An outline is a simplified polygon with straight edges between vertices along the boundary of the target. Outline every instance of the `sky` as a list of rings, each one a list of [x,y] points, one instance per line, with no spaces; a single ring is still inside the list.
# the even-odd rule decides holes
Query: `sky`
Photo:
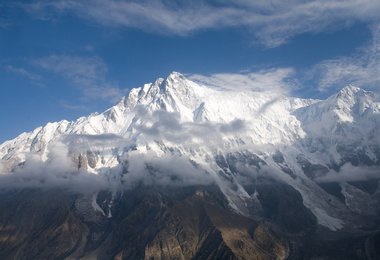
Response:
[[[370,0],[277,0],[267,1],[237,0],[233,1],[219,0],[201,1],[149,0],[130,1],[112,0],[77,0],[33,1],[0,0],[0,142],[13,138],[19,134],[50,122],[64,119],[71,120],[95,112],[101,112],[114,104],[132,88],[168,75],[171,71],[179,71],[194,80],[213,85],[256,90],[274,90],[289,95],[311,98],[325,98],[347,85],[351,84],[380,93],[380,1]]]

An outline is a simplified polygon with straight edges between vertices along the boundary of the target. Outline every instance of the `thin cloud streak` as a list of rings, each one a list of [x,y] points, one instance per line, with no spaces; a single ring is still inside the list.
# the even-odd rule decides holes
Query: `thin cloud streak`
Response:
[[[67,109],[72,110],[87,110],[86,106],[82,105],[71,104],[71,103],[61,100],[59,103],[60,106]]]
[[[295,70],[292,68],[273,68],[273,69],[242,73],[219,73],[208,75],[193,74],[188,76],[190,79],[200,84],[216,88],[227,90],[235,90],[260,91],[273,91],[284,94],[291,92],[299,87],[299,83],[296,79],[295,74]]]

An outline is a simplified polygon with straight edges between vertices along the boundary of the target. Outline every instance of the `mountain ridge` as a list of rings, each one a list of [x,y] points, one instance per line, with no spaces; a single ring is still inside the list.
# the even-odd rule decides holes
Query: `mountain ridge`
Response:
[[[247,191],[246,183],[256,183],[258,178],[272,178],[288,184],[300,193],[304,204],[316,217],[319,224],[332,230],[338,230],[353,223],[356,213],[319,186],[318,179],[326,178],[348,167],[378,167],[380,156],[380,103],[372,93],[350,85],[326,100],[315,100],[295,98],[268,92],[226,91],[197,84],[179,73],[174,72],[165,79],[160,78],[153,82],[133,89],[114,106],[99,114],[95,113],[70,122],[65,120],[48,124],[0,145],[0,170],[5,174],[27,176],[31,166],[41,171],[61,170],[70,174],[86,173],[104,176],[110,181],[122,186],[145,185],[187,185],[215,183],[220,187],[230,206],[235,212],[246,216],[250,214],[247,205],[260,204],[254,194]],[[363,178],[378,178],[376,174],[363,174]]]

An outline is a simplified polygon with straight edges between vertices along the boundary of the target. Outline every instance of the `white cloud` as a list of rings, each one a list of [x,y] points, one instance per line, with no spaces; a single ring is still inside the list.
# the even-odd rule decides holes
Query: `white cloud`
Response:
[[[238,118],[227,123],[197,122],[181,122],[179,113],[177,113],[160,110],[150,112],[143,107],[138,107],[137,116],[141,118],[141,123],[137,123],[134,127],[137,133],[143,134],[147,138],[160,142],[165,141],[171,143],[193,147],[206,144],[217,147],[222,145],[224,141],[223,137],[227,137],[231,135],[240,135],[246,131],[246,122]]]
[[[145,0],[135,1],[95,0],[81,0],[77,1],[71,0],[59,0],[55,1],[40,1],[22,5],[24,9],[44,19],[51,19],[56,17],[56,13],[63,14],[69,13],[108,26],[131,27],[166,34],[187,35],[193,32],[201,30],[230,27],[242,27],[251,31],[255,39],[269,47],[273,47],[283,44],[295,35],[306,32],[319,32],[324,30],[348,26],[358,21],[371,23],[379,20],[380,2],[371,0],[317,0],[311,1],[295,0],[251,1],[247,0],[227,1],[171,1],[157,0],[149,1]]]
[[[80,174],[75,170],[75,166],[69,152],[68,146],[61,142],[54,142],[50,147],[47,161],[42,161],[39,155],[31,153],[27,155],[26,160],[21,167],[16,168],[12,173],[2,172],[0,176],[1,180],[0,184],[0,188],[24,187],[40,187],[63,186],[69,190],[72,190],[91,193],[93,191],[109,186],[106,176],[90,174],[86,172],[79,172]]]
[[[323,61],[315,66],[308,72],[310,77],[314,78],[317,82],[319,90],[323,92],[332,89],[339,89],[349,84],[357,85],[364,88],[374,90],[380,90],[380,26],[375,26],[373,29],[373,39],[368,45],[360,49],[351,56],[345,57],[340,57]]]
[[[73,83],[78,88],[81,90],[85,98],[90,99],[109,99],[113,102],[124,95],[124,91],[119,88],[115,85],[107,81],[106,75],[108,69],[105,63],[100,58],[92,56],[93,57],[85,57],[65,55],[51,55],[49,56],[40,58],[34,61],[34,64],[45,70],[50,71],[62,76]]]
[[[325,176],[320,177],[315,180],[318,182],[340,182],[357,181],[361,181],[374,179],[378,179],[380,178],[380,174],[379,167],[375,166],[354,166],[349,163],[345,163],[339,170],[339,171],[330,170]]]
[[[278,68],[276,69],[262,70],[254,72],[240,73],[218,73],[207,76],[197,74],[189,75],[189,78],[194,81],[204,85],[223,89],[232,90],[268,91],[274,91],[277,93],[287,93],[297,88],[298,87],[298,83],[295,78],[295,70],[291,68]]]
[[[62,137],[62,142],[68,146],[69,153],[84,153],[95,150],[100,150],[104,151],[108,149],[108,150],[112,150],[113,148],[122,150],[126,147],[130,145],[130,140],[125,139],[121,136],[113,134],[100,134],[96,135],[78,134],[70,134]]]
[[[185,157],[172,154],[169,154],[158,156],[153,152],[149,152],[142,154],[137,151],[129,151],[124,159],[128,161],[128,173],[124,175],[122,180],[127,188],[137,186],[142,184],[145,186],[157,185],[162,186],[177,186],[200,185],[207,185],[212,183],[213,179],[210,174],[193,164]]]

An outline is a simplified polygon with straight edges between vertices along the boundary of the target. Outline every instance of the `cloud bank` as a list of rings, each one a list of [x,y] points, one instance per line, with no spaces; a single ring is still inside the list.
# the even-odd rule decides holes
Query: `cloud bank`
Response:
[[[10,173],[6,171],[6,167],[0,163],[0,188],[37,187],[63,187],[78,192],[92,192],[103,189],[121,190],[144,186],[177,187],[197,185],[209,185],[215,183],[219,185],[228,185],[223,182],[232,175],[230,181],[237,180],[241,183],[253,183],[259,175],[281,180],[280,176],[284,174],[280,170],[264,164],[257,166],[257,161],[252,161],[252,156],[244,154],[248,146],[244,146],[240,143],[230,146],[226,145],[226,138],[242,134],[248,130],[245,121],[238,119],[225,123],[199,122],[182,122],[178,114],[161,110],[150,112],[141,107],[137,107],[136,114],[140,121],[131,129],[132,135],[127,137],[113,134],[88,135],[82,134],[69,134],[49,144],[47,160],[41,160],[41,154],[35,153],[28,153],[25,161]],[[378,167],[364,166],[353,166],[347,163],[338,172],[331,170],[324,176],[314,179],[318,182],[341,182],[380,179],[380,173]],[[217,169],[212,167],[218,165],[213,156],[221,152],[222,157],[232,153],[232,160],[227,163],[225,169],[220,164]],[[97,174],[87,167],[82,167],[83,162],[90,164],[90,159],[97,167]],[[242,155],[240,159],[233,159],[234,151]],[[109,159],[117,161],[110,165],[102,164]],[[218,175],[219,171],[227,171],[226,175]],[[189,152],[193,157],[195,161],[188,157]],[[233,175],[228,174],[229,169],[233,171]],[[81,161],[81,157],[86,159]]]
[[[180,149],[211,149],[222,146],[225,142],[224,138],[242,133],[246,130],[245,122],[239,118],[226,123],[197,122],[199,123],[182,122],[178,114],[161,110],[150,112],[139,106],[136,113],[140,121],[131,131],[134,135],[126,137],[113,134],[88,135],[84,134],[71,134],[65,135],[49,143],[47,149],[47,156],[44,160],[40,152],[31,152],[27,154],[26,159],[11,172],[6,172],[6,167],[2,166],[0,160],[0,188],[9,187],[40,187],[63,186],[76,191],[83,189],[87,192],[99,189],[112,187],[118,189],[130,188],[141,185],[148,186],[175,186],[206,185],[211,184],[214,180],[211,174],[182,153]],[[93,167],[96,165],[96,174],[89,167]],[[202,156],[208,156],[202,152]],[[112,164],[107,164],[108,160]]]
[[[4,189],[26,187],[38,188],[45,187],[64,187],[70,190],[79,191],[92,192],[109,186],[106,176],[90,174],[85,172],[78,172],[70,155],[67,145],[59,141],[50,144],[48,158],[46,161],[42,161],[39,155],[31,153],[27,155],[25,162],[10,173],[4,172],[6,168],[2,166],[0,161],[0,188]]]
[[[380,172],[378,166],[354,166],[350,163],[346,163],[338,170],[340,171],[330,170],[326,175],[316,178],[315,181],[320,182],[343,182],[358,181],[362,181],[374,179],[380,179]]]
[[[122,181],[127,188],[141,185],[146,186],[180,186],[203,185],[207,185],[213,183],[214,181],[212,177],[209,173],[192,163],[187,158],[173,154],[167,154],[159,156],[153,152],[148,152],[143,154],[137,151],[131,151],[126,155],[125,160],[128,161],[128,173],[123,176]]]
[[[155,141],[168,141],[171,143],[190,147],[193,146],[200,146],[217,147],[223,144],[223,139],[231,135],[239,135],[246,131],[246,123],[244,120],[237,118],[236,119],[226,123],[198,122],[182,122],[178,113],[174,113],[161,110],[154,111],[153,113],[148,111],[142,107],[137,107],[137,117],[142,118],[141,123],[137,123],[134,127],[136,133],[143,135],[143,139],[147,137]]]

